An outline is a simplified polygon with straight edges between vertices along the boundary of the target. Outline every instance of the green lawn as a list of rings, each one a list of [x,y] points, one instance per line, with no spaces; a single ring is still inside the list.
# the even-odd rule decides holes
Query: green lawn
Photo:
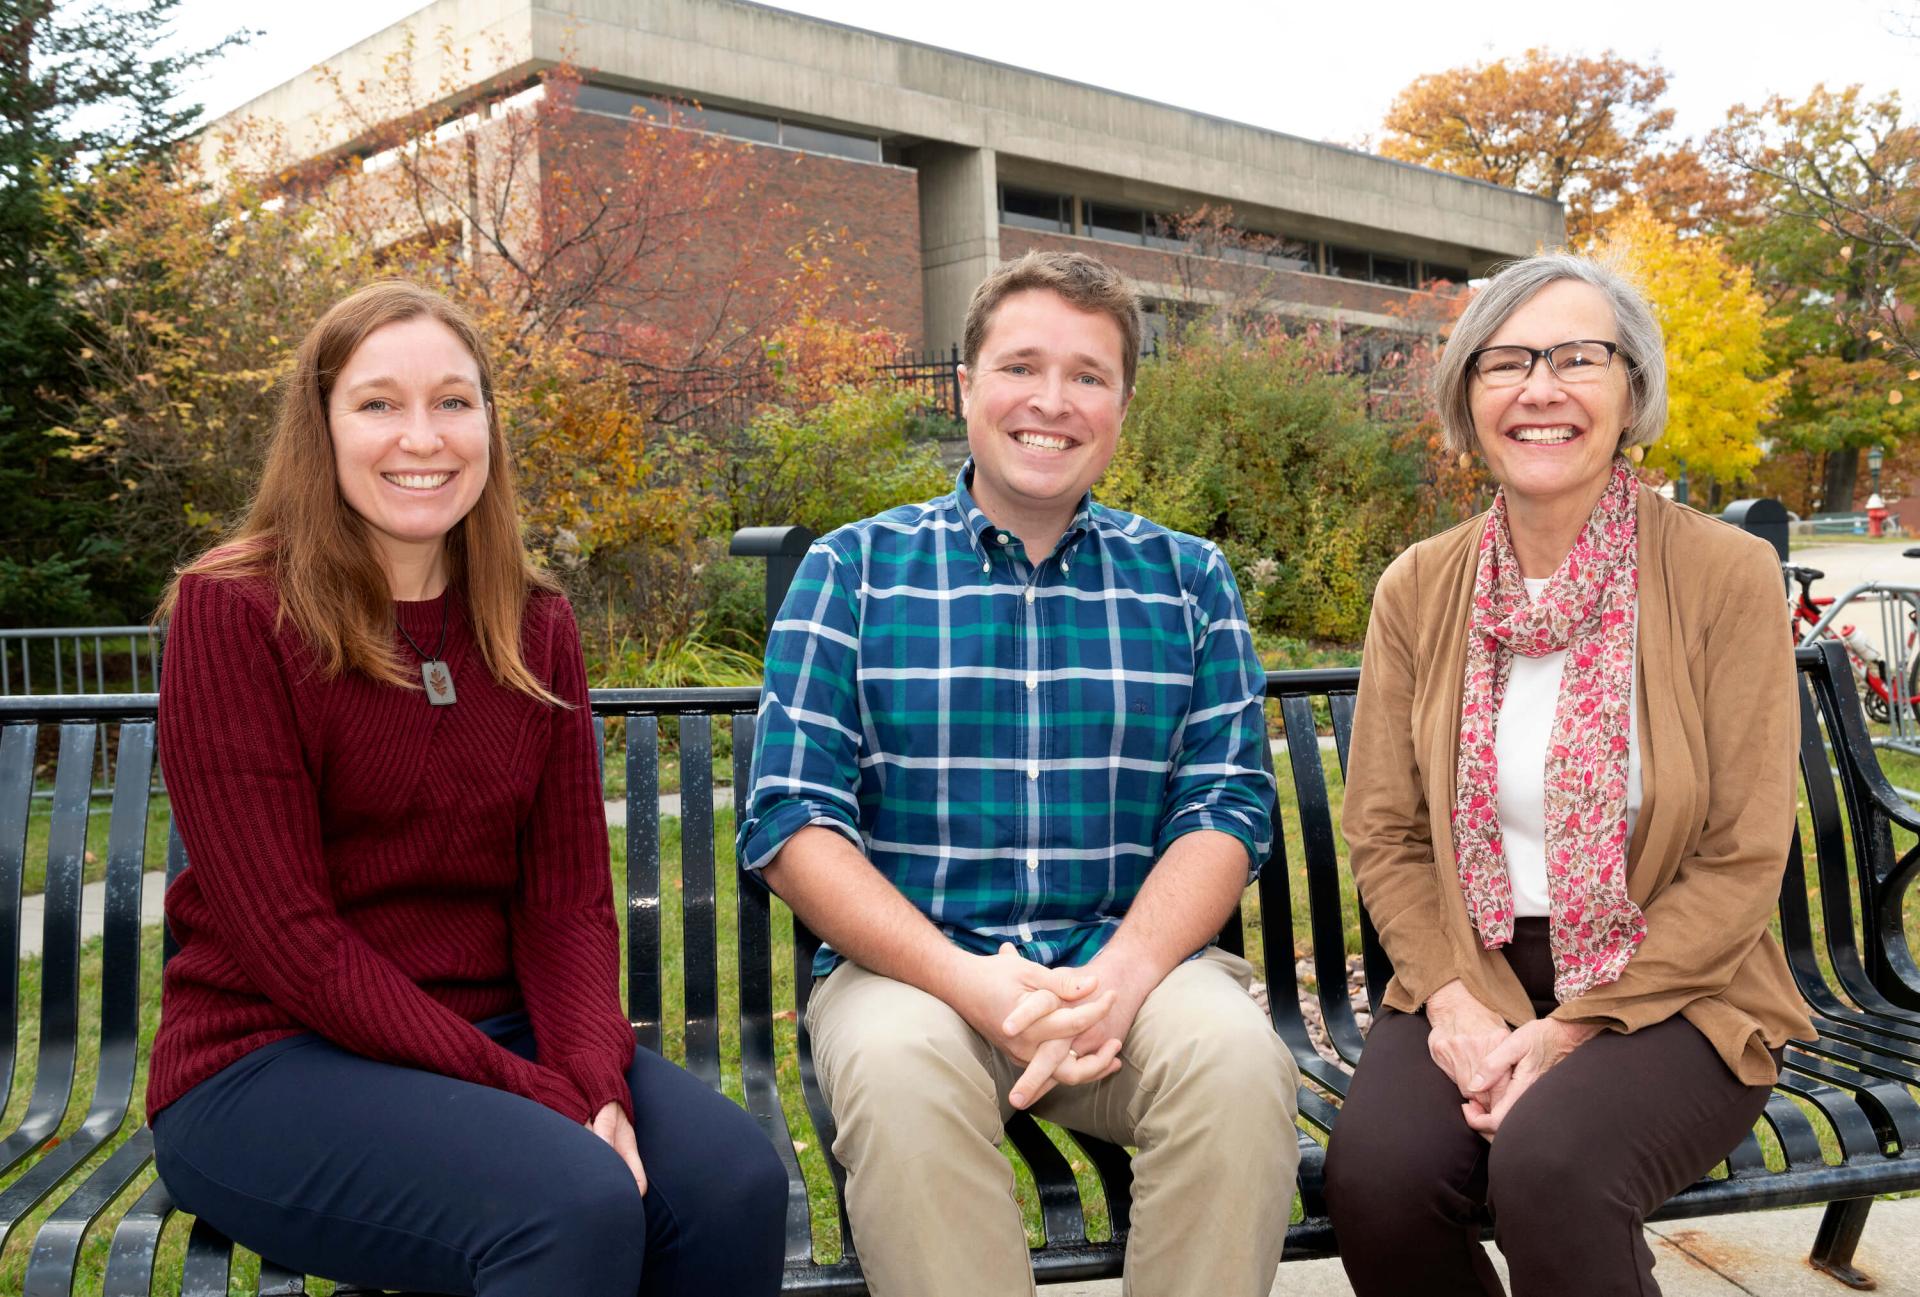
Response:
[[[51,819],[51,803],[43,799],[34,801],[29,812],[22,890],[27,895],[43,893],[45,889]],[[111,798],[95,798],[89,821],[83,869],[83,883],[102,881],[106,871],[108,816]],[[161,793],[151,799],[147,823],[146,860],[150,867],[158,868],[164,865],[170,814],[167,798]]]

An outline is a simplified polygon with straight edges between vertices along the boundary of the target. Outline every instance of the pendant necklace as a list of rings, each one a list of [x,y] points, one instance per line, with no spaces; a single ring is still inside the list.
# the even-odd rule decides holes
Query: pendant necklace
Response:
[[[439,643],[434,654],[430,656],[414,641],[396,614],[396,625],[406,642],[421,659],[422,680],[430,703],[435,706],[447,706],[456,702],[456,695],[450,672],[442,656],[446,646],[450,617],[451,595],[443,595],[443,617]]]

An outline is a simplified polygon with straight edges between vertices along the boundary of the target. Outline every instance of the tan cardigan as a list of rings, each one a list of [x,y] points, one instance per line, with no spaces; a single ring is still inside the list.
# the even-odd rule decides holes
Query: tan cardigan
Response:
[[[1629,894],[1645,913],[1648,934],[1619,980],[1559,1006],[1552,1016],[1630,1032],[1681,1014],[1707,1037],[1730,1069],[1747,1084],[1769,1084],[1778,1076],[1768,1048],[1814,1034],[1780,949],[1769,933],[1795,816],[1799,716],[1786,606],[1778,561],[1766,543],[1642,488],[1638,500],[1639,605],[1637,674],[1644,801],[1629,848]],[[1460,892],[1450,828],[1470,597],[1484,515],[1411,547],[1385,571],[1375,593],[1354,726],[1342,823],[1358,888],[1396,970],[1384,1001],[1409,1013],[1454,977],[1514,1025],[1533,1018],[1529,1001],[1501,952],[1483,949]]]

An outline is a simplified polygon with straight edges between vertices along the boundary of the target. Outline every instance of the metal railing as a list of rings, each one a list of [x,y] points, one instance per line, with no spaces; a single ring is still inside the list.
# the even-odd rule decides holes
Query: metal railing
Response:
[[[1870,581],[1853,586],[1824,608],[1818,620],[1800,636],[1801,645],[1812,645],[1824,638],[1834,638],[1846,646],[1860,696],[1872,719],[1880,720],[1874,705],[1881,691],[1868,677],[1871,670],[1880,672],[1878,683],[1885,692],[1887,735],[1874,737],[1874,744],[1920,756],[1920,706],[1916,706],[1916,650],[1920,650],[1920,583]],[[1869,627],[1855,624],[1847,635],[1834,628],[1837,619],[1850,607],[1878,612],[1878,643],[1862,634]]]
[[[146,694],[157,691],[163,638],[160,629],[145,625],[0,629],[0,696]],[[105,795],[113,788],[115,759],[103,725],[96,737],[96,795]],[[35,791],[38,797],[51,796],[51,789]]]
[[[0,629],[0,695],[152,692],[156,687],[161,633],[150,625]],[[35,665],[39,665],[40,688],[35,687]]]

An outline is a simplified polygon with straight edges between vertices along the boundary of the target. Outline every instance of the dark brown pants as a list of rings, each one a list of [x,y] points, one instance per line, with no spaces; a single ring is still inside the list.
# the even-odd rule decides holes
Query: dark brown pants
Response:
[[[1723,1160],[1762,1114],[1769,1088],[1740,1084],[1699,1031],[1678,1017],[1631,1034],[1603,1032],[1560,1061],[1513,1106],[1491,1145],[1465,1124],[1458,1089],[1427,1053],[1427,1017],[1385,1011],[1374,1025],[1329,1146],[1325,1187],[1343,1264],[1359,1297],[1502,1293],[1498,1277],[1480,1242],[1481,1206],[1489,1208],[1517,1297],[1658,1294],[1641,1226],[1645,1215]],[[1541,1014],[1553,1009],[1551,956],[1544,919],[1522,920],[1506,955]]]

